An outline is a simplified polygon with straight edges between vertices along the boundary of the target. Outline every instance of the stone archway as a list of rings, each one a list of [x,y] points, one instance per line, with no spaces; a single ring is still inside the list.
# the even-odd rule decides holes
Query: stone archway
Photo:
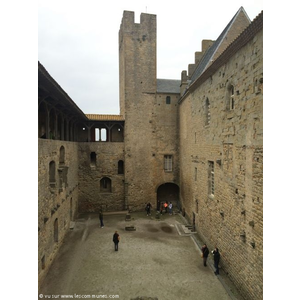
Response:
[[[161,185],[160,185],[157,190],[157,202],[156,200],[157,208],[158,210],[158,206],[159,206],[166,201],[169,203],[172,202],[174,208],[180,209],[179,204],[179,186],[173,183],[165,183]]]

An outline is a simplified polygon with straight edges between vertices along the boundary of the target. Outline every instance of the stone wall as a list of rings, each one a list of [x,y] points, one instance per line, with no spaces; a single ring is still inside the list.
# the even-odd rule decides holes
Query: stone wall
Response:
[[[126,207],[124,189],[124,172],[125,168],[124,159],[124,143],[120,142],[94,142],[92,143],[79,143],[78,147],[79,173],[79,212],[98,212],[101,208],[104,211],[111,211],[124,210]],[[123,164],[123,170],[120,168]]]
[[[262,299],[263,263],[263,191],[262,183],[263,173],[263,136],[262,132],[263,124],[262,80],[263,76],[263,36],[261,30],[252,40],[239,50],[207,79],[189,93],[181,103],[179,108],[180,166],[180,195],[182,204],[190,221],[195,216],[196,227],[201,237],[208,245],[211,251],[216,244],[221,253],[221,267],[231,278],[247,299]],[[214,163],[214,191],[212,195],[211,183],[210,162]],[[232,108],[231,88],[234,87],[234,107]]]
[[[120,52],[120,99],[121,113],[125,118],[124,140],[125,144],[125,192],[126,202],[131,210],[143,210],[148,201],[156,208],[157,190],[159,186],[167,182],[178,184],[178,129],[177,113],[178,109],[176,95],[157,95],[156,70],[156,16],[149,14],[141,14],[140,23],[134,23],[134,12],[124,12],[119,34]],[[164,172],[164,155],[171,155],[173,160],[173,168],[171,172]],[[166,105],[166,96],[171,96],[171,103]]]
[[[70,222],[76,217],[78,202],[78,154],[77,143],[64,141],[59,141],[44,139],[39,139],[38,142],[38,231],[39,242],[38,247],[38,265],[39,283],[40,285],[49,268],[66,234],[70,227]]]

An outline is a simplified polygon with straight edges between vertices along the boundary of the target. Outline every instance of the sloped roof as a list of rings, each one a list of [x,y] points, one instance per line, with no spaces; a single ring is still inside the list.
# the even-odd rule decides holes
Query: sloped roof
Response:
[[[180,93],[180,88],[181,80],[163,79],[157,79],[157,93]]]
[[[124,121],[124,117],[121,115],[110,115],[94,114],[86,114],[86,116],[89,120],[98,121]]]
[[[43,97],[47,99],[50,103],[58,109],[64,111],[70,115],[74,115],[81,118],[86,119],[85,115],[82,111],[70,97],[54,79],[48,72],[42,64],[38,60],[38,81],[39,95],[43,93]]]
[[[207,69],[190,85],[185,95],[183,95],[179,102],[180,103],[184,101],[185,97],[188,93],[193,91],[201,84],[211,76],[223,65],[238,51],[248,43],[259,31],[263,30],[263,11],[262,11],[243,32],[237,37]]]
[[[220,35],[210,48],[207,50],[203,57],[200,61],[193,74],[192,73],[191,81],[191,85],[198,77],[202,76],[201,75],[213,60],[216,52],[217,52],[223,41],[227,35],[230,29],[233,25],[235,21],[240,13],[244,13],[249,20],[249,25],[251,22],[245,11],[243,7],[241,7],[234,16],[224,29]]]

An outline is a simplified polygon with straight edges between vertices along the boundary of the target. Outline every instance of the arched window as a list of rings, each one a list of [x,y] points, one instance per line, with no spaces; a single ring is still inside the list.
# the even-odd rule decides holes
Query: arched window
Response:
[[[100,180],[100,192],[103,193],[111,193],[111,179],[107,177],[105,177]]]
[[[65,161],[65,150],[64,146],[61,146],[60,148],[60,152],[59,163],[60,165],[64,165]]]
[[[55,162],[53,161],[52,160],[49,164],[49,183],[51,187],[55,187],[56,183],[55,172]]]
[[[205,125],[209,125],[211,120],[210,106],[210,102],[208,98],[206,98],[205,105]]]
[[[121,160],[119,160],[118,163],[118,174],[124,174],[124,162]]]

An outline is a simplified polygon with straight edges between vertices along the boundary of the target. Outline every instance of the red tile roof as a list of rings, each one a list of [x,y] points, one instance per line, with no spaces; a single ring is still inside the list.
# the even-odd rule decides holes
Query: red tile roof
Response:
[[[100,121],[123,121],[125,120],[123,116],[121,115],[108,115],[92,114],[86,114],[86,116],[89,120]]]

